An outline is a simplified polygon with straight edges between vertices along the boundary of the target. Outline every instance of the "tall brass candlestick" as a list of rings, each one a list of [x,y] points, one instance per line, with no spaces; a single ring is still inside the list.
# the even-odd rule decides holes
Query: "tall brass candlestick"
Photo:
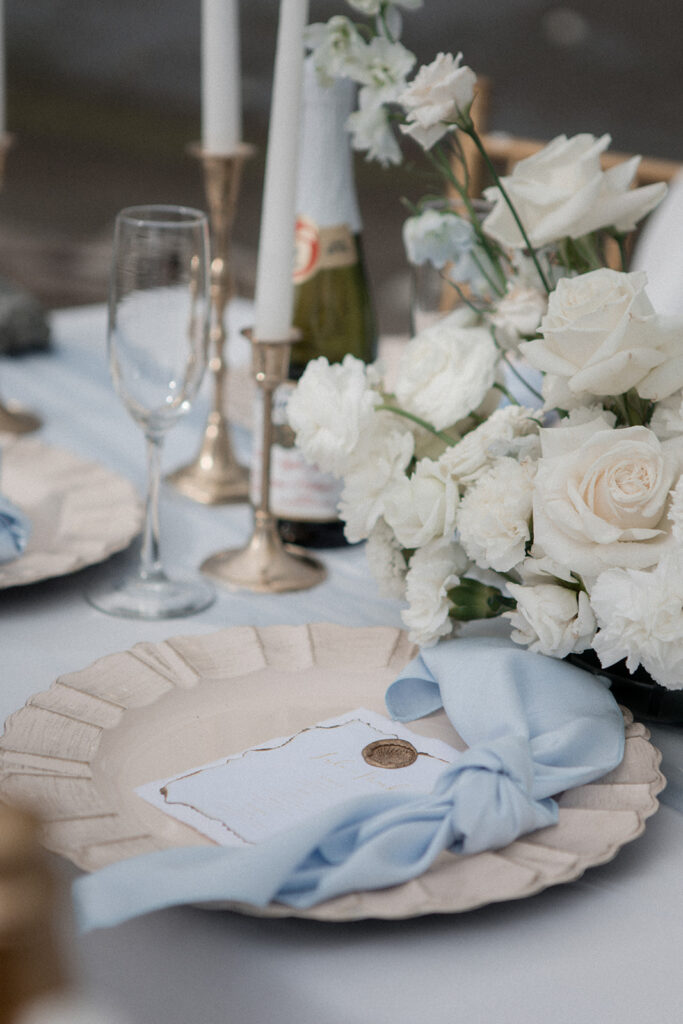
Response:
[[[16,434],[32,433],[42,425],[40,418],[32,413],[22,409],[12,402],[5,404],[0,398],[0,432],[6,432]],[[14,142],[14,136],[10,133],[3,133],[0,137],[0,189],[4,183],[4,173],[7,154]]]
[[[201,570],[219,582],[263,593],[273,593],[307,589],[321,582],[327,576],[324,566],[301,548],[283,543],[278,532],[275,518],[270,510],[270,489],[271,451],[273,440],[272,412],[273,394],[278,385],[287,378],[291,345],[289,341],[262,341],[252,336],[253,369],[254,377],[263,394],[263,438],[262,449],[260,499],[254,511],[254,527],[251,539],[244,548],[224,551],[209,557],[201,566]]]
[[[226,309],[234,291],[230,261],[230,241],[244,161],[254,154],[254,148],[242,143],[232,154],[209,153],[196,144],[190,147],[190,152],[202,161],[212,243],[211,284],[212,307],[211,350],[209,366],[213,379],[212,403],[199,452],[194,461],[171,474],[168,479],[178,490],[195,500],[205,504],[218,504],[248,500],[248,470],[237,462],[233,452],[229,434],[229,423],[225,411],[228,373],[226,351],[227,332],[225,323]]]

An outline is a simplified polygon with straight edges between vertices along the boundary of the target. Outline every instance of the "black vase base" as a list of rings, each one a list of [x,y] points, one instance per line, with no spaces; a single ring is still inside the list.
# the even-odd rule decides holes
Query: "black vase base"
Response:
[[[596,675],[601,675],[610,681],[610,689],[617,702],[630,710],[636,719],[667,724],[683,724],[683,690],[670,690],[655,682],[641,666],[635,673],[629,673],[624,660],[608,668],[602,668],[595,652],[587,651],[581,654],[570,654],[566,660]]]

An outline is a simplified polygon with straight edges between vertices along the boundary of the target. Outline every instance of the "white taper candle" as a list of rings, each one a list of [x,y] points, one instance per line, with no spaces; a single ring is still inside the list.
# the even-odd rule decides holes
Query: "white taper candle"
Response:
[[[207,152],[221,154],[233,152],[241,141],[241,101],[239,35],[238,0],[202,0],[201,30],[202,72],[202,147]]]
[[[304,48],[303,35],[308,15],[308,0],[281,0],[271,105],[255,291],[255,337],[265,341],[285,339],[289,336],[292,320],[295,208]]]

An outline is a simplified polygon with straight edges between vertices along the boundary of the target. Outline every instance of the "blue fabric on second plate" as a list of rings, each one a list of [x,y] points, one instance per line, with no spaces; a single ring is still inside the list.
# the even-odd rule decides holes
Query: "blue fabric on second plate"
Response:
[[[558,811],[552,795],[599,778],[621,762],[624,746],[623,717],[603,681],[571,665],[527,651],[501,639],[465,638],[444,642],[411,662],[387,691],[387,707],[394,717],[406,722],[444,707],[454,727],[469,746],[440,776],[431,794],[387,792],[346,801],[298,827],[251,848],[190,847],[161,851],[116,863],[75,882],[76,909],[82,929],[108,926],[149,911],[177,904],[229,900],[264,906],[273,899],[302,909],[347,892],[382,888],[399,884],[423,873],[443,849],[465,854],[503,847],[522,834],[555,823]]]
[[[0,495],[0,564],[13,560],[23,553],[26,547],[30,533],[30,524],[28,518],[4,496]]]

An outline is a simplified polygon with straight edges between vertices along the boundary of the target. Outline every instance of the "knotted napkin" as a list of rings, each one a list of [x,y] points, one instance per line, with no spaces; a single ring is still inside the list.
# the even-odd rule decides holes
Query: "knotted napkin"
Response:
[[[430,794],[387,792],[345,801],[297,827],[250,848],[191,847],[161,851],[116,863],[75,882],[76,909],[82,929],[107,926],[149,911],[178,904],[230,900],[263,906],[274,900],[302,909],[344,893],[395,886],[423,873],[442,850],[465,854],[503,847],[522,834],[557,822],[558,809],[552,795],[599,778],[620,763],[625,745],[622,714],[603,681],[567,663],[529,652],[503,639],[465,638],[444,642],[413,660],[390,686],[385,697],[389,712],[401,722],[424,716],[442,707],[469,748],[444,770]]]
[[[0,563],[11,561],[20,555],[25,550],[30,532],[30,525],[27,517],[5,497],[0,494]]]

